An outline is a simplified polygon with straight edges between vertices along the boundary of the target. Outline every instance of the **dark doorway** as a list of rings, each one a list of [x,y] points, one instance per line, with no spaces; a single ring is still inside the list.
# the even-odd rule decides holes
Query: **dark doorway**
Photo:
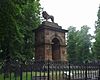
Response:
[[[58,39],[56,38],[55,37],[52,41],[52,60],[60,60],[60,43]]]

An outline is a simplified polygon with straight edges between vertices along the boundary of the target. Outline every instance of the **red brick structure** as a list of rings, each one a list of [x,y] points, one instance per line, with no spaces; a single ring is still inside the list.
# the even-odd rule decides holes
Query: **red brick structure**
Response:
[[[61,26],[60,26],[56,23],[45,21],[39,26],[41,27],[38,27],[35,31],[35,45],[36,43],[35,48],[35,60],[55,60],[53,61],[61,60],[59,61],[63,60],[61,61],[66,61],[66,50],[65,37],[65,33],[68,32],[68,31],[61,28]]]

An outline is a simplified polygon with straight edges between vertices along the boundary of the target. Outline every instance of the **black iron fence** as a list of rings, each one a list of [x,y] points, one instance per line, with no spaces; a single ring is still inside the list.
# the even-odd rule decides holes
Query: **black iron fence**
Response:
[[[1,80],[100,80],[100,63],[80,63],[82,64],[76,63],[69,63],[65,61],[34,61],[30,60],[32,61],[21,62],[17,61],[8,62],[2,66],[4,67],[1,68],[0,79]]]

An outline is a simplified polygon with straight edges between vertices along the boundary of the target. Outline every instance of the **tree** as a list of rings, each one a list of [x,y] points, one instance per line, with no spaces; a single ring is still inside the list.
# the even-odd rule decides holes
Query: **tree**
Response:
[[[76,51],[77,55],[78,61],[81,62],[85,61],[90,60],[90,55],[92,54],[90,54],[91,40],[91,35],[88,33],[89,27],[85,26],[82,26],[80,31],[77,31],[77,38],[76,49],[77,53]]]
[[[22,12],[21,15],[22,13],[22,18],[23,22],[21,23],[23,26],[24,32],[23,30],[24,40],[23,46],[21,52],[21,53],[24,57],[24,59],[28,59],[32,58],[34,54],[33,55],[34,49],[34,35],[32,31],[33,29],[37,28],[40,23],[40,18],[39,13],[40,15],[40,10],[41,8],[40,7],[39,0],[27,0],[26,5],[20,5],[20,7]]]
[[[39,0],[4,0],[0,1],[0,60],[2,60],[10,58],[18,58],[23,59],[32,58],[33,56],[33,50],[34,36],[32,32],[32,29],[36,28],[39,25],[40,21],[39,15],[40,13],[40,7]]]
[[[68,41],[67,45],[68,57],[71,62],[83,62],[84,61],[92,59],[91,58],[90,48],[91,46],[91,39],[92,39],[90,34],[88,33],[89,27],[85,26],[83,26],[82,25],[81,30],[77,30],[76,32],[76,28],[71,26],[71,27],[68,28],[68,35],[66,36],[68,36],[67,40],[68,38],[67,43]]]
[[[1,44],[0,48],[1,52],[0,53],[0,59],[4,59],[8,58],[9,55],[9,57],[15,55],[18,51],[17,52],[17,47],[15,47],[19,44],[20,47],[20,44],[22,41],[21,42],[22,38],[22,34],[20,33],[18,28],[19,28],[17,24],[16,23],[16,19],[17,13],[18,15],[17,9],[14,5],[14,3],[10,0],[2,0],[4,1],[0,1],[0,46]]]
[[[68,28],[67,41],[67,47],[68,57],[70,61],[71,62],[77,61],[76,60],[77,58],[76,55],[77,57],[76,52],[76,34],[77,36],[76,32],[77,32],[75,27],[71,26]]]
[[[96,28],[95,33],[95,41],[93,47],[93,52],[97,60],[100,59],[100,7],[99,5],[98,15],[97,13],[98,20],[96,21],[95,30]]]

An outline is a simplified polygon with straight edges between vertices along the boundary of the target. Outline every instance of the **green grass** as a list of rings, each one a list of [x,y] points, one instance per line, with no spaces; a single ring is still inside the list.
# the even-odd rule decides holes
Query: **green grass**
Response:
[[[3,78],[3,74],[0,74],[0,80],[5,80]]]
[[[31,74],[31,72],[28,72],[26,73],[26,72],[24,72],[22,73],[22,80],[26,80],[26,75],[27,75],[27,80],[31,80],[32,77],[34,77],[34,76],[47,76],[47,72],[44,73],[44,72],[42,72],[40,73],[40,72],[32,72],[32,74]],[[11,77],[11,80],[20,80],[20,75],[15,78],[14,73],[11,73],[11,75],[9,74],[9,76],[5,78],[5,80],[10,80]],[[0,74],[0,80],[4,80],[4,74]],[[32,75],[32,76],[31,76]]]
[[[26,72],[28,73],[24,72],[22,74],[22,80],[26,80],[31,80],[32,77],[37,76],[48,76],[48,73],[46,72],[32,72],[32,76],[31,77],[31,72]],[[61,76],[62,73],[60,71],[60,73],[56,71],[52,73],[51,71],[49,74],[50,78],[54,80],[57,78],[59,80],[59,74]],[[5,78],[5,80],[20,80],[20,76],[17,76],[15,79],[14,72],[13,74],[12,72],[10,77],[10,73],[8,78]],[[0,80],[4,80],[4,75],[5,74],[0,74]],[[26,73],[27,75],[27,79],[26,78]],[[9,78],[11,77],[11,79]]]

